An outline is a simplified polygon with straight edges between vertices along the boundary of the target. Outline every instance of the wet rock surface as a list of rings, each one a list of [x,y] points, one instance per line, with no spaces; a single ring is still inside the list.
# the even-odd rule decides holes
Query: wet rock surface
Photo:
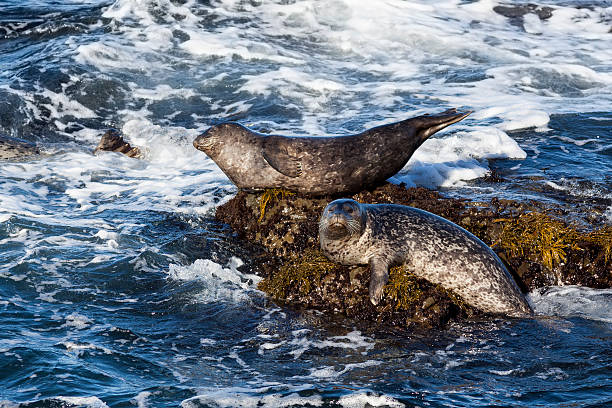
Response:
[[[116,152],[124,154],[129,157],[136,158],[143,158],[143,153],[140,148],[131,146],[130,144],[126,142],[120,132],[115,129],[110,129],[103,134],[99,143],[92,153],[96,154],[102,151]]]
[[[555,9],[547,6],[542,6],[534,4],[516,5],[511,5],[507,4],[505,5],[499,5],[494,7],[493,10],[497,13],[503,16],[508,18],[515,19],[521,18],[526,15],[532,13],[538,16],[539,20],[544,20],[549,19],[552,15],[554,10]]]
[[[25,159],[34,156],[40,155],[40,152],[36,145],[24,140],[0,134],[0,160],[8,160]]]
[[[440,327],[453,320],[480,317],[483,313],[465,304],[454,294],[415,276],[401,267],[392,267],[382,302],[377,307],[371,304],[368,297],[369,269],[366,265],[349,267],[332,263],[319,251],[318,220],[325,206],[336,197],[306,198],[281,190],[269,190],[261,193],[238,192],[236,196],[217,209],[216,216],[219,221],[230,225],[236,236],[252,248],[256,273],[263,277],[259,287],[276,302],[298,308],[318,310],[331,315],[342,315],[388,327]],[[564,222],[562,210],[542,208],[538,203],[523,203],[497,199],[481,203],[442,197],[437,191],[386,184],[378,188],[356,194],[350,197],[362,203],[395,203],[423,209],[451,220],[474,234],[495,250],[525,292],[544,286],[570,284],[601,288],[612,287],[612,226],[594,227],[570,225]]]

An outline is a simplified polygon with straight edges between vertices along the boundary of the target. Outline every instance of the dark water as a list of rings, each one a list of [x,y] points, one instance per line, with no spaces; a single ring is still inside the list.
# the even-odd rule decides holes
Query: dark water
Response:
[[[476,200],[498,196],[560,205],[576,218],[600,225],[612,222],[612,62],[609,2],[545,2],[556,9],[545,22],[533,13],[509,19],[492,11],[497,2],[311,1],[260,2],[256,1],[121,0],[113,1],[0,1],[0,132],[39,143],[45,154],[40,160],[0,163],[0,407],[115,407],[466,406],[607,406],[612,404],[612,291],[573,287],[551,287],[529,294],[538,315],[536,319],[465,322],[437,332],[375,332],[358,323],[280,308],[255,289],[249,256],[224,225],[214,222],[214,208],[231,197],[236,189],[212,162],[190,145],[195,135],[212,124],[231,118],[260,131],[290,134],[346,134],[381,123],[453,107],[473,110],[471,117],[424,144],[396,180]],[[120,128],[131,143],[148,149],[144,161],[111,154],[94,157],[89,153],[109,126]]]

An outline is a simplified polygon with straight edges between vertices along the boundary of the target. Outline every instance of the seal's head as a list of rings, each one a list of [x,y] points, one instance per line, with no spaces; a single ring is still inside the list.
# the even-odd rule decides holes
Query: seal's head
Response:
[[[221,147],[225,144],[232,144],[234,135],[238,135],[237,130],[241,130],[243,127],[235,123],[228,122],[212,126],[202,134],[197,137],[193,142],[194,147],[199,150],[205,152],[209,157],[213,158],[219,154]]]
[[[320,239],[333,240],[345,240],[354,237],[358,237],[364,232],[366,221],[366,214],[363,208],[357,201],[350,199],[338,199],[328,204],[324,210],[319,222],[319,231]]]

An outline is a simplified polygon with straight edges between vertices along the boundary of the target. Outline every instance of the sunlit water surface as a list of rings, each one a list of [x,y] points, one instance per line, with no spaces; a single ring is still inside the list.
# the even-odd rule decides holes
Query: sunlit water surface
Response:
[[[611,4],[607,1],[542,2],[553,7],[552,16],[542,21],[535,13],[509,18],[495,12],[496,1],[220,1],[175,0],[47,1],[0,1],[0,132],[39,143],[46,156],[39,160],[0,164],[0,407],[114,407],[467,406],[605,406],[612,403],[612,291],[572,287],[545,288],[528,295],[539,316],[535,319],[467,322],[434,332],[377,332],[355,322],[278,308],[258,291],[249,256],[227,227],[214,221],[214,208],[232,197],[236,189],[213,163],[190,145],[195,136],[212,124],[231,119],[263,132],[316,135],[353,133],[375,125],[454,107],[475,111],[469,118],[427,141],[392,181],[438,189],[448,195],[480,200],[495,196],[547,202],[600,225],[612,222],[612,89]],[[116,154],[91,155],[91,150],[107,127],[120,128],[131,144],[147,148],[145,160],[135,160]]]

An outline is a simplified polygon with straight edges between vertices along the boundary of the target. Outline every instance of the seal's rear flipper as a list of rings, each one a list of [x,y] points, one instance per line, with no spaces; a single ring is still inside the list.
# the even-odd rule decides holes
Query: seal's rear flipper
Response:
[[[411,124],[417,128],[417,133],[420,139],[421,143],[423,142],[432,135],[450,125],[460,121],[471,114],[473,111],[459,112],[454,108],[452,108],[439,114],[431,115],[425,115],[412,119]]]

